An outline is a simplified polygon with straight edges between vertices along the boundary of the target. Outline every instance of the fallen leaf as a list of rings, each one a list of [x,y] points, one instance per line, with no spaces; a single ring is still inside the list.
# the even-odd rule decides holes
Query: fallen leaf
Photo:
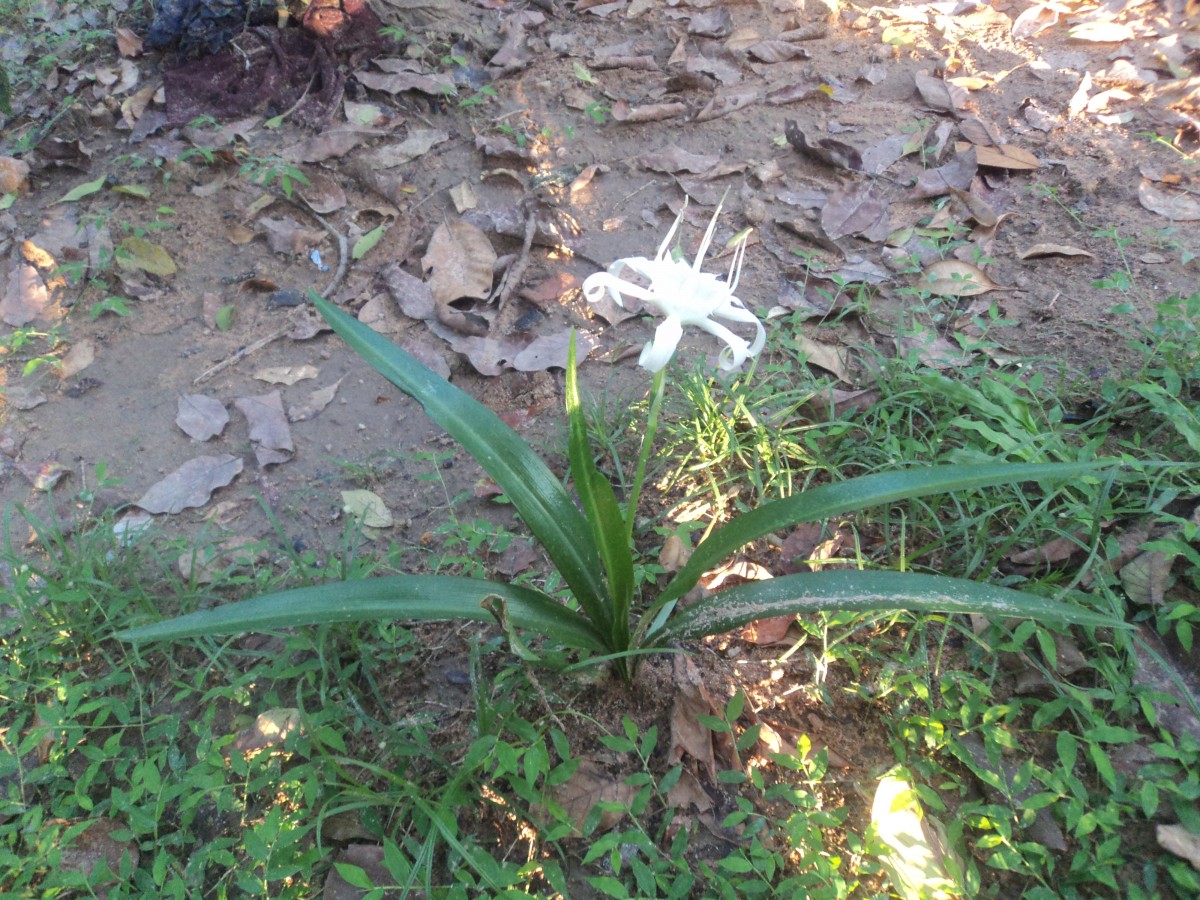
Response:
[[[555,334],[539,336],[514,356],[510,366],[520,372],[542,371],[551,368],[566,368],[571,332],[566,330]],[[585,332],[576,333],[576,346],[577,360],[582,363],[599,344],[598,338]]]
[[[449,195],[457,213],[461,214],[478,206],[478,199],[469,182],[464,181],[450,188]]]
[[[1040,161],[1031,153],[1021,148],[1010,145],[986,146],[975,145],[976,157],[979,166],[1012,170],[1033,170],[1041,167]],[[956,144],[956,150],[963,150],[970,145]]]
[[[493,266],[497,257],[487,236],[477,227],[463,220],[440,224],[432,236],[422,262],[434,299],[438,304],[447,305],[453,301],[464,297],[485,298],[491,290],[493,278]]]
[[[359,128],[381,127],[390,121],[388,114],[384,112],[383,108],[376,104],[356,102],[345,98],[343,105],[346,118],[350,125]]]
[[[758,89],[753,87],[721,90],[713,96],[709,102],[695,117],[694,122],[703,122],[718,118],[745,107],[757,101],[760,95]]]
[[[1094,21],[1081,23],[1071,27],[1068,32],[1068,38],[1075,40],[1102,43],[1120,43],[1135,38],[1135,33],[1130,26],[1122,23]]]
[[[673,144],[661,151],[641,156],[634,160],[635,164],[643,168],[674,174],[681,172],[699,174],[709,171],[718,165],[721,160],[720,155],[694,154]]]
[[[305,402],[290,409],[288,415],[289,421],[295,422],[305,421],[314,417],[326,408],[334,398],[339,387],[345,376],[344,376],[329,386],[312,391]]]
[[[618,122],[631,124],[660,121],[679,117],[685,115],[688,111],[687,104],[680,102],[671,102],[633,106],[624,100],[618,100],[611,106],[610,112],[614,120]]]
[[[386,889],[397,880],[384,861],[384,848],[376,844],[357,843],[346,846],[333,857],[333,866],[325,876],[324,886],[321,892],[321,900],[362,900],[369,895],[387,898],[396,896],[397,892]],[[373,892],[362,883],[362,877],[371,885],[380,887],[379,892]],[[344,870],[353,883],[341,874]],[[362,836],[369,838],[369,833]]]
[[[936,77],[920,73],[915,76],[915,82],[917,89],[926,105],[933,110],[941,112],[947,112],[957,115],[968,102],[967,92],[962,88]]]
[[[95,358],[95,349],[94,342],[90,339],[86,338],[75,343],[61,361],[59,373],[62,378],[71,377],[91,365]]]
[[[1171,221],[1193,221],[1200,220],[1200,200],[1197,196],[1182,192],[1169,192],[1156,188],[1149,180],[1144,180],[1138,187],[1138,200],[1143,207]]]
[[[672,659],[673,681],[675,689],[670,720],[670,740],[668,745],[667,766],[674,766],[689,756],[697,762],[715,783],[719,767],[725,769],[732,757],[727,746],[729,735],[723,734],[718,736],[699,721],[699,717],[719,715],[719,711],[708,694],[695,663],[685,656],[675,655]]]
[[[30,170],[28,163],[10,156],[0,156],[0,194],[14,194],[24,190],[28,185]]]
[[[1165,850],[1188,861],[1194,869],[1200,871],[1200,836],[1191,832],[1181,824],[1156,825],[1156,839],[1159,845]]]
[[[833,373],[840,381],[851,383],[853,379],[849,375],[846,362],[847,354],[844,348],[840,348],[831,344],[818,342],[799,332],[795,337],[795,347],[803,356],[804,362],[810,365],[814,365]]]
[[[598,803],[609,803],[626,807],[632,802],[636,790],[622,779],[610,774],[604,766],[591,758],[582,758],[573,774],[562,784],[554,790],[554,798],[564,811],[578,833],[582,834],[584,822]],[[625,816],[625,810],[608,809],[601,812],[595,834],[606,832],[616,827]]]
[[[978,170],[978,154],[986,149],[967,144],[958,149],[950,160],[941,166],[923,171],[919,176],[911,194],[911,199],[926,199],[950,194],[956,191],[967,191],[970,187]]]
[[[413,319],[422,320],[432,319],[436,313],[436,302],[429,284],[403,270],[398,263],[393,262],[384,267],[382,273],[386,287],[403,314]]]
[[[1056,4],[1039,2],[1032,5],[1021,13],[1013,22],[1011,30],[1012,37],[1019,40],[1034,36],[1058,23],[1059,19],[1059,12],[1070,12],[1069,8],[1061,7]]]
[[[975,296],[999,288],[981,269],[971,264],[957,260],[942,260],[927,267],[922,273],[917,285],[918,290],[924,290],[936,295],[951,297],[962,297]]]
[[[150,513],[176,514],[185,509],[204,505],[216,489],[227,485],[242,471],[243,465],[241,458],[226,454],[217,456],[201,456],[189,461],[151,487],[135,504]]]
[[[224,404],[214,398],[199,394],[180,394],[178,398],[178,410],[175,422],[180,429],[190,437],[199,441],[206,441],[221,433],[230,419]]]
[[[304,364],[297,366],[285,366],[261,368],[253,374],[254,378],[271,383],[290,385],[302,380],[318,377],[319,372],[317,368],[309,364]]]
[[[1000,218],[987,202],[968,191],[957,189],[952,189],[951,194],[967,213],[967,215],[979,225],[985,228],[992,228],[999,223]]]
[[[1094,258],[1093,254],[1083,249],[1068,245],[1049,243],[1038,243],[1017,255],[1021,260],[1057,256]]]
[[[405,140],[399,143],[388,143],[367,154],[365,158],[368,164],[374,169],[388,169],[407,163],[427,153],[433,147],[450,139],[446,131],[434,129],[417,129],[410,131]]]
[[[361,526],[369,528],[391,528],[394,524],[394,518],[381,498],[376,494],[370,491],[362,489],[341,492],[343,504],[343,512],[355,519]]]
[[[40,463],[29,461],[19,460],[13,465],[28,480],[35,490],[45,492],[51,490],[64,477],[71,473],[71,469],[65,465],[55,460],[50,460]]]
[[[751,45],[746,48],[746,52],[752,57],[764,63],[776,63],[796,59],[811,59],[811,53],[806,49],[796,44],[780,40],[764,40]]]
[[[243,414],[248,422],[250,440],[254,443],[255,455],[260,466],[282,463],[290,459],[295,450],[279,390],[261,395],[236,398],[234,404]]]
[[[659,554],[659,564],[666,571],[670,573],[679,571],[687,562],[691,555],[691,547],[678,535],[673,533],[666,538]]]
[[[238,733],[233,744],[234,748],[243,753],[250,753],[283,744],[287,737],[301,728],[302,720],[301,711],[297,708],[274,708],[258,715],[253,724]]]
[[[132,30],[126,27],[118,27],[115,31],[116,40],[118,51],[122,57],[137,58],[143,53],[143,39]]]
[[[38,318],[44,318],[53,305],[52,297],[36,268],[23,260],[19,252],[14,250],[11,260],[3,298],[0,298],[0,318],[9,325],[19,328]]]
[[[367,88],[393,94],[413,90],[433,96],[440,97],[453,96],[456,91],[452,76],[447,73],[425,74],[418,72],[390,72],[384,73],[364,71],[357,71],[353,77]],[[376,65],[382,61],[376,60]]]
[[[784,640],[795,621],[795,616],[777,616],[751,622],[740,630],[739,636],[749,643],[762,646],[773,644]]]
[[[259,218],[258,223],[265,231],[268,245],[272,252],[287,255],[307,255],[310,250],[322,242],[326,235],[324,231],[302,227],[294,218],[284,216],[279,218],[265,217]]]
[[[1069,118],[1074,118],[1080,115],[1087,106],[1092,85],[1091,73],[1085,72],[1077,88],[1069,102],[1067,112]]]
[[[101,895],[105,894],[104,884],[114,884],[124,864],[131,871],[137,869],[140,859],[140,851],[136,842],[132,840],[118,840],[112,835],[122,832],[128,833],[128,827],[125,823],[109,818],[93,819],[65,845],[56,841],[58,853],[57,871],[68,878],[73,877],[92,886],[93,891]],[[96,871],[100,866],[115,874],[112,879],[105,880],[95,877]]]
[[[1140,606],[1160,607],[1165,601],[1167,591],[1174,585],[1174,579],[1171,573],[1173,566],[1173,558],[1162,552],[1152,550],[1143,552],[1122,566],[1119,574],[1122,587],[1131,601]]]
[[[309,184],[297,186],[296,191],[314,212],[325,215],[347,206],[347,197],[338,179],[325,172],[310,172],[307,176]]]
[[[266,557],[267,552],[263,542],[247,535],[236,535],[218,544],[185,550],[177,559],[177,567],[182,577],[197,584],[212,584],[226,578],[234,570],[247,567]]]
[[[821,214],[820,222],[827,236],[834,241],[845,236],[863,234],[868,240],[879,241],[888,236],[888,207],[883,198],[875,192],[871,184],[846,183],[840,186],[829,195]]]
[[[107,176],[101,176],[93,180],[80,184],[71,190],[56,202],[61,203],[75,202],[83,198],[96,193],[102,190],[107,180]]]
[[[853,171],[863,171],[863,164],[861,156],[854,147],[831,138],[821,138],[811,142],[794,120],[785,120],[785,136],[789,144],[804,155],[828,165]]]
[[[123,241],[117,248],[116,260],[122,269],[142,271],[162,278],[173,276],[177,271],[175,263],[165,249],[142,237],[132,236]]]

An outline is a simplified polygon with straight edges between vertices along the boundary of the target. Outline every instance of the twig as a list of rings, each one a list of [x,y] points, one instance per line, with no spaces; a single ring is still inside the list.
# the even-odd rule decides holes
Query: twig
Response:
[[[194,379],[193,385],[200,385],[219,373],[232,366],[290,332],[295,325],[289,323],[287,327],[241,348],[237,352],[211,367]]]
[[[498,295],[497,307],[500,312],[504,310],[512,295],[519,286],[530,261],[530,255],[533,238],[537,229],[537,213],[531,209],[527,208],[524,238],[522,248],[518,257],[508,269]]]

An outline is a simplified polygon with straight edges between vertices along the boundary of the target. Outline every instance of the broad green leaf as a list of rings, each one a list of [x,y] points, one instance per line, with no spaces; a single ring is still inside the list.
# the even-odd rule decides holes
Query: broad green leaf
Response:
[[[353,260],[359,260],[378,244],[380,240],[388,229],[387,225],[381,224],[365,234],[356,241],[352,249],[351,255]]]
[[[559,572],[591,621],[604,630],[610,615],[607,589],[601,573],[600,556],[587,521],[576,507],[561,483],[524,440],[492,411],[427,368],[419,360],[313,292],[312,302],[330,325],[369,365],[420,403],[429,417],[459,442],[498,484],[555,564]]]
[[[598,470],[590,447],[577,377],[575,335],[572,330],[569,346],[565,390],[569,430],[569,451],[570,469],[574,483],[604,565],[612,601],[610,625],[613,649],[622,650],[630,646],[630,611],[633,593],[633,559],[622,514],[610,482]]]
[[[220,307],[214,318],[214,323],[219,331],[225,332],[229,331],[232,326],[235,306],[231,304]]]
[[[463,577],[405,575],[343,582],[293,589],[245,600],[120,632],[116,637],[133,643],[252,631],[263,631],[307,625],[388,619],[419,620],[463,619],[492,622],[494,617],[481,605],[486,598],[500,596],[514,627],[543,634],[567,646],[592,650],[605,649],[604,639],[579,615],[545,594],[529,588]]]
[[[658,599],[643,618],[643,628],[660,609],[682,596],[696,584],[700,575],[721,562],[741,547],[768,534],[805,522],[816,522],[847,513],[929,495],[996,485],[1069,478],[1091,473],[1113,463],[1063,463],[1029,464],[996,463],[977,465],[953,465],[908,469],[869,475],[808,490],[787,499],[768,503],[739,517],[713,533],[697,547],[689,561],[667,585]]]
[[[107,180],[107,176],[101,176],[94,180],[78,185],[57,201],[58,203],[75,202],[83,198],[102,190]]]
[[[1040,621],[1117,628],[1128,627],[1123,621],[1074,605],[984,583],[950,577],[889,571],[828,570],[764,580],[724,590],[677,611],[664,626],[647,635],[646,642],[655,645],[688,640],[729,631],[753,621],[775,616],[817,612],[853,611],[866,612],[894,610],[955,614],[976,613],[1001,617],[1034,618]]]
[[[0,196],[0,211],[6,210],[12,206],[17,198],[17,193],[8,193]]]

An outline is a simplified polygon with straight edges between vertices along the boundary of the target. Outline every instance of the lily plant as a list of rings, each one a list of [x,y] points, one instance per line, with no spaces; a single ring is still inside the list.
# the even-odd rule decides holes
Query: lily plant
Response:
[[[291,589],[182,616],[122,632],[120,638],[136,642],[375,619],[496,621],[516,653],[534,659],[526,635],[540,635],[557,645],[585,653],[589,662],[608,662],[628,682],[644,655],[768,617],[827,611],[906,610],[1035,618],[1044,622],[1120,627],[1123,622],[1071,603],[970,580],[900,571],[832,569],[780,577],[727,589],[684,605],[679,604],[705,573],[751,542],[799,523],[817,521],[929,495],[1001,484],[1050,482],[1093,473],[1104,463],[1015,464],[1003,463],[905,468],[821,486],[763,505],[710,532],[683,567],[662,585],[639,591],[635,571],[634,522],[661,404],[666,367],[687,325],[697,326],[726,342],[720,365],[733,369],[762,349],[766,338],[761,323],[734,294],[745,252],[745,242],[737,244],[726,281],[700,270],[716,227],[718,206],[693,263],[674,257],[668,248],[683,218],[680,214],[654,258],[627,257],[584,281],[585,296],[594,301],[608,290],[619,304],[624,296],[640,298],[666,316],[639,360],[653,375],[650,410],[633,482],[624,505],[597,466],[587,434],[572,339],[565,385],[571,491],[524,440],[489,409],[427,368],[410,354],[314,293],[312,301],[331,326],[368,364],[422,405],[427,415],[462,445],[496,482],[553,563],[565,587],[561,597],[529,586],[465,576],[396,575]],[[747,342],[715,319],[755,326],[755,340]]]

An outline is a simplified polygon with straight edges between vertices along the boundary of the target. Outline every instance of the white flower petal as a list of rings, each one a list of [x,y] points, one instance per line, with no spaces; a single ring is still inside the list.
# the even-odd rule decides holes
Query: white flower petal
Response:
[[[656,329],[654,339],[646,344],[639,358],[639,365],[654,374],[667,365],[674,353],[683,333],[682,323],[675,317],[667,317]]]

